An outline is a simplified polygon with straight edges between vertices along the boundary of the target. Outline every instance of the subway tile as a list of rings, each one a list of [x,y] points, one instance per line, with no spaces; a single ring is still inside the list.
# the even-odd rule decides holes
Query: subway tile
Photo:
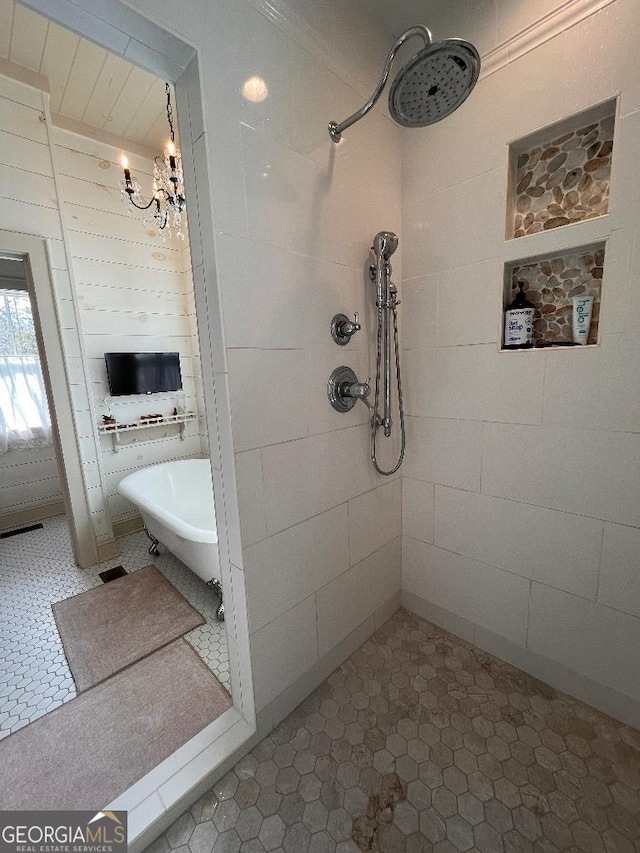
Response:
[[[291,82],[293,102],[293,124],[289,142],[291,148],[301,154],[311,157],[324,166],[330,156],[337,164],[346,154],[353,156],[353,152],[348,152],[349,146],[341,144],[337,147],[330,138],[327,129],[328,117],[326,121],[320,121],[318,116],[351,115],[360,105],[359,95],[336,73],[320,62],[302,47],[296,45],[293,49],[293,60],[296,66],[295,78]],[[351,134],[343,139],[345,143],[354,138]],[[310,102],[314,104],[314,110],[309,109]]]
[[[353,370],[359,381],[365,382],[370,375],[368,354],[366,349],[335,354],[335,345],[331,340],[334,349],[305,350],[306,364],[307,432],[311,434],[343,429],[347,427],[368,424],[370,420],[369,408],[360,401],[348,412],[336,412],[330,404],[327,397],[327,382],[333,370],[341,364],[346,364]],[[328,325],[323,325],[326,335],[330,339]]]
[[[400,338],[403,349],[422,349],[436,346],[437,340],[437,300],[439,285],[445,274],[440,272],[434,274],[405,280],[402,285],[402,306],[400,310]]]
[[[295,72],[293,65],[294,43],[280,27],[254,7],[249,5],[234,12],[235,22],[229,32],[242,32],[242,49],[230,40],[223,46],[218,44],[214,53],[221,52],[215,73],[216,85],[213,97],[217,99],[224,110],[239,122],[284,148],[290,138],[293,122],[293,97],[292,82]],[[266,82],[268,96],[261,101],[252,101],[243,95],[243,85],[256,75]]]
[[[346,507],[342,505],[268,538],[244,550],[244,565],[248,596],[250,631],[255,632],[307,597],[349,567],[348,529]]]
[[[584,597],[595,599],[603,523],[579,516],[522,503],[495,498],[488,495],[437,486],[435,496],[435,528],[434,543],[439,547]]]
[[[315,595],[311,596],[287,611],[251,636],[250,641],[256,708],[258,712],[307,671],[318,659],[317,623]],[[290,641],[295,636],[295,642]]]
[[[401,555],[400,540],[399,537],[348,570],[317,592],[318,639],[320,656],[324,655],[401,589]]]
[[[230,397],[235,445],[238,451],[287,441],[304,436],[307,431],[306,397],[301,391],[305,386],[305,367],[303,350],[276,350],[240,349],[228,351]]]
[[[427,132],[409,132],[402,135],[402,205],[409,205],[502,165],[504,156],[504,143],[502,122],[490,119],[498,118],[505,111],[504,82],[493,75],[478,82],[470,97],[461,107],[444,120],[430,126]],[[480,134],[469,134],[469,128],[481,124],[484,131]]]
[[[544,390],[544,424],[578,429],[586,425],[590,429],[626,432],[640,432],[640,334],[605,335],[600,347],[582,351],[575,350],[548,353]]]
[[[323,348],[335,354],[335,345],[329,334],[331,318],[343,308],[351,315],[358,310],[363,317],[362,288],[362,273],[344,266],[261,243],[228,235],[220,235],[218,242],[218,256],[227,345],[232,348],[247,347],[279,348],[285,346],[295,348]],[[365,346],[364,335],[355,335],[347,350]]]
[[[526,579],[490,566],[416,540],[405,538],[403,542],[403,569],[402,590],[418,596],[466,619],[521,644],[526,640],[527,612],[530,582]]]
[[[373,238],[382,228],[401,234],[401,209],[399,197],[386,197],[377,193],[375,183],[362,183],[354,173],[335,174],[330,170],[325,170],[320,181],[316,181],[310,203],[315,212],[311,219],[314,229],[306,252],[329,260],[333,260],[351,267],[365,271]],[[400,254],[392,265],[398,281],[402,280]]]
[[[445,271],[439,276],[437,296],[437,345],[443,347],[497,342],[499,322],[502,312],[503,273],[501,260],[496,258],[485,262]]]
[[[243,547],[246,548],[266,537],[266,520],[262,471],[261,451],[257,449],[236,454],[236,474],[240,520]]]
[[[483,442],[482,491],[487,494],[634,526],[640,526],[640,436],[583,429],[571,429],[493,424],[486,424]]]
[[[621,93],[621,115],[640,109],[640,82],[634,57],[637,22],[637,4],[632,0],[617,0],[566,31],[564,69],[561,105],[567,115],[571,114]]]
[[[487,260],[495,255],[496,248],[501,242],[503,229],[504,187],[503,169],[499,168],[479,175],[403,208],[403,271],[405,278],[413,278],[456,266],[460,266]],[[468,218],[463,228],[460,220],[461,212],[468,207],[469,199],[473,199],[474,213]]]
[[[276,145],[244,125],[242,131],[243,158],[246,192],[248,204],[249,235],[254,239],[272,245],[299,251],[306,254],[316,254],[311,250],[316,237],[314,217],[309,217],[309,206],[313,193],[314,184],[321,182],[320,166],[290,150]]]
[[[494,344],[442,347],[404,353],[408,388],[407,399],[407,410],[410,414],[443,418],[538,424],[542,421],[542,402],[545,353],[537,353],[533,359],[511,358],[511,354],[497,352]]]
[[[586,673],[593,679],[637,700],[640,698],[637,651],[640,646],[640,619],[537,583],[532,583],[529,625],[527,645],[532,651],[561,662],[578,672]]]
[[[632,262],[634,237],[638,230],[632,226],[612,231],[606,243],[599,325],[600,335],[607,335],[619,333],[626,331],[632,333],[636,331],[635,322],[640,305],[638,303],[638,287],[631,287],[631,270],[638,268]]]
[[[223,123],[210,123],[208,132],[202,135],[194,146],[194,153],[198,154],[198,149],[206,144],[211,188],[210,193],[206,192],[208,184],[201,188],[198,204],[206,204],[209,198],[213,199],[214,225],[216,231],[229,234],[246,235],[248,227],[247,204],[243,166],[240,123],[228,120]],[[196,175],[197,185],[201,187],[203,162],[196,160]]]
[[[605,523],[598,595],[598,601],[607,606],[640,617],[640,529]]]
[[[401,479],[397,478],[349,501],[348,507],[349,529],[349,546],[350,564],[354,565],[399,536],[401,532]]]
[[[480,490],[482,424],[478,422],[430,418],[408,417],[407,422],[407,429],[409,437],[403,473],[413,478],[433,483],[438,483],[464,489]]]
[[[362,104],[362,96],[354,91],[351,81],[347,83],[324,65],[314,59],[309,60],[308,54],[300,48],[303,60],[296,68],[296,73],[292,82],[294,102],[294,126],[291,146],[295,151],[308,156],[321,165],[326,172],[332,172],[339,182],[344,176],[354,178],[363,186],[371,184],[371,176],[375,174],[375,193],[382,198],[400,198],[401,149],[400,142],[402,130],[381,111],[373,111],[367,117],[367,121],[351,126],[338,146],[330,139],[327,129],[327,121],[331,118],[338,121],[355,112]],[[308,110],[309,102],[314,104],[314,110]]]
[[[614,223],[619,227],[637,224],[638,214],[638,200],[636,194],[629,192],[629,187],[636,186],[640,177],[640,165],[638,161],[640,154],[640,107],[635,112],[618,118],[616,123],[611,167],[610,212],[614,219]]]
[[[369,457],[369,432],[367,427],[354,427],[313,436],[300,440],[263,448],[263,467],[267,513],[267,530],[270,535],[340,504],[373,488],[381,482],[379,476],[375,473]]]
[[[433,543],[434,524],[434,485],[404,475],[402,482],[402,535],[428,543]]]
[[[226,354],[224,329],[220,303],[219,282],[215,265],[207,266],[200,265],[193,268],[192,272],[199,331],[199,348],[202,359],[203,377],[207,378],[210,367],[217,372],[226,372],[228,368]]]

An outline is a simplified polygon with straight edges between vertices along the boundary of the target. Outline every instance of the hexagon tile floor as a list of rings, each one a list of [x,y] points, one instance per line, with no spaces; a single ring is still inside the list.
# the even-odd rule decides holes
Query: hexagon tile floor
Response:
[[[174,823],[145,853],[258,853],[283,850],[287,853],[412,853],[474,851],[485,853],[631,853],[640,849],[640,733],[555,690],[423,620],[401,610],[208,793]]]
[[[0,540],[2,567],[0,574],[0,739],[76,696],[75,684],[68,667],[51,608],[51,604],[101,584],[99,572],[120,564],[129,572],[153,563],[206,619],[206,623],[187,634],[186,638],[224,685],[230,690],[229,663],[225,628],[215,617],[218,599],[206,584],[164,548],[158,557],[149,557],[147,536],[142,531],[120,539],[121,556],[83,571],[74,562],[66,519],[61,516],[43,521],[43,528]]]

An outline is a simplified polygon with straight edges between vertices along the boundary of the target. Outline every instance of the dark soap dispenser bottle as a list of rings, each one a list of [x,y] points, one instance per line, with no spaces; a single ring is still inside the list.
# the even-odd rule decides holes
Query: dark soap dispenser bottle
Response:
[[[528,301],[524,292],[524,281],[518,281],[519,290],[514,299],[507,308],[505,315],[504,348],[526,348],[532,346],[533,332],[533,325],[535,310],[534,305]]]

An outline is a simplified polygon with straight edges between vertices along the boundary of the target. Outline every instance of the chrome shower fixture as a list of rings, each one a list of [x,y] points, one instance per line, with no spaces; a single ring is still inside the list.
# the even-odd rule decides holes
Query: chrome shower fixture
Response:
[[[425,45],[406,62],[392,83],[389,95],[389,112],[396,122],[407,127],[424,127],[445,118],[463,103],[474,88],[480,72],[480,57],[475,47],[462,39],[452,38],[433,43],[431,33],[427,27],[418,25],[406,30],[394,43],[387,57],[382,76],[369,100],[359,110],[339,124],[331,120],[328,127],[333,142],[339,142],[343,131],[365,116],[378,100],[387,82],[393,61],[400,47],[414,37],[421,39]]]
[[[350,341],[352,336],[362,328],[359,319],[359,315],[356,311],[352,322],[345,314],[341,313],[334,315],[331,322],[331,335],[335,343],[341,346],[347,345]]]
[[[405,450],[405,427],[399,353],[397,307],[400,303],[397,297],[397,289],[391,280],[391,267],[390,258],[398,246],[398,238],[393,232],[378,232],[374,239],[372,249],[374,260],[369,269],[370,277],[376,284],[376,304],[378,317],[377,328],[377,344],[375,394],[371,420],[370,446],[372,463],[379,474],[390,475],[396,472],[402,464]],[[399,458],[394,467],[389,470],[382,469],[377,462],[376,453],[377,432],[382,427],[385,437],[391,437],[393,424],[391,395],[392,377],[391,353],[392,343],[392,335],[395,360],[395,379],[401,438]],[[383,409],[380,413],[381,396],[383,400]]]
[[[341,413],[345,413],[351,410],[356,404],[358,400],[362,400],[372,412],[372,408],[368,400],[370,389],[369,380],[360,383],[355,373],[350,367],[344,365],[337,368],[331,373],[327,385],[327,395],[330,403],[335,410]]]
[[[391,280],[391,269],[390,257],[398,249],[398,238],[393,232],[382,231],[375,236],[371,250],[375,258],[369,269],[370,279],[376,283],[377,331],[377,348],[374,404],[368,400],[371,390],[370,381],[360,382],[352,369],[344,365],[337,368],[331,373],[327,385],[327,394],[330,404],[337,412],[348,413],[360,399],[370,411],[370,451],[372,463],[378,473],[387,476],[395,473],[401,465],[404,457],[406,440],[399,351],[397,308],[401,301],[397,298],[397,289]],[[389,470],[382,469],[377,460],[377,432],[382,427],[386,439],[392,435],[393,422],[392,413],[392,345],[395,359],[395,381],[401,440],[399,456],[395,465]],[[344,314],[336,314],[333,319],[331,329],[333,340],[341,346],[349,342],[352,333],[360,329],[357,313],[353,324]],[[383,401],[381,412],[381,397]]]

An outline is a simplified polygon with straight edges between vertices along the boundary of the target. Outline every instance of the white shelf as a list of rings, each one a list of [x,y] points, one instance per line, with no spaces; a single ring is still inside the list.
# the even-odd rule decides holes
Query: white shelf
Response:
[[[102,435],[107,435],[111,437],[114,452],[118,452],[120,434],[130,432],[158,427],[164,427],[174,425],[178,425],[181,440],[184,440],[184,433],[186,423],[197,419],[198,414],[191,412],[174,415],[167,415],[157,419],[150,419],[138,420],[129,424],[98,424],[98,433]]]

